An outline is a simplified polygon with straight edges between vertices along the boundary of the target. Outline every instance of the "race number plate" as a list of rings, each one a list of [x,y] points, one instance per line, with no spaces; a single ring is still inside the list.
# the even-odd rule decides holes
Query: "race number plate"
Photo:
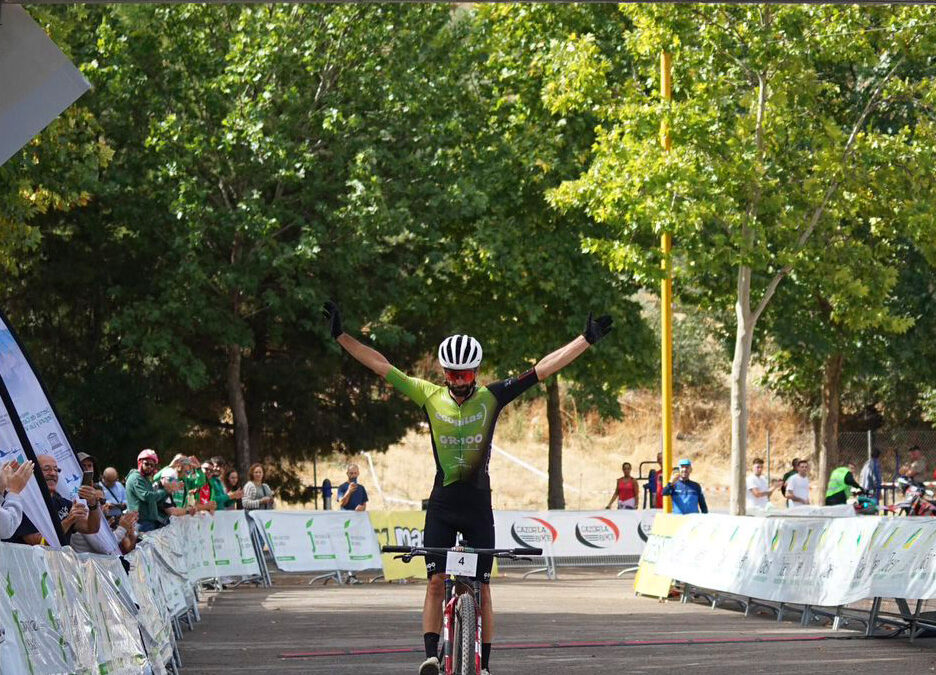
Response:
[[[476,575],[478,555],[474,553],[448,551],[446,561],[446,574],[452,575],[472,577]]]

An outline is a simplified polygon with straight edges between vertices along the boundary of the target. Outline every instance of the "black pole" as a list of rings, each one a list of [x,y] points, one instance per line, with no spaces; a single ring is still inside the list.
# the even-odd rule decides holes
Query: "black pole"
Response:
[[[318,510],[318,492],[317,469],[317,451],[313,449],[313,483],[316,489],[313,491],[314,497],[314,506],[315,510]]]
[[[65,546],[65,536],[57,512],[52,504],[51,497],[42,472],[35,452],[29,440],[5,383],[0,376],[0,396],[24,452],[30,460],[34,462],[34,475],[50,515],[50,519],[58,537],[60,546]]]

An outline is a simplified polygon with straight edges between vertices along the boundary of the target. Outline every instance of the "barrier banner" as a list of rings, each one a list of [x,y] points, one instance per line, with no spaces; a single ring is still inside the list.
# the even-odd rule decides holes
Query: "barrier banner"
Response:
[[[133,594],[139,606],[138,621],[143,634],[145,648],[154,672],[158,675],[166,673],[165,665],[172,656],[172,628],[170,619],[161,598],[157,596],[158,590],[158,581],[155,577],[151,562],[152,552],[146,549],[145,543],[141,543],[137,548],[125,557],[130,562],[131,568],[129,576]]]
[[[366,512],[291,511],[255,510],[248,513],[257,523],[266,536],[278,568],[283,571],[295,572],[380,569],[381,563],[377,539]]]
[[[47,568],[44,548],[31,546],[8,544],[3,546],[0,558],[0,579],[4,588],[0,592],[8,606],[12,623],[3,627],[6,637],[15,632],[14,641],[19,654],[14,655],[9,664],[21,663],[21,670],[9,669],[15,673],[71,673],[77,670],[76,656],[65,635],[54,579]],[[8,661],[4,658],[2,665],[6,674]]]
[[[816,519],[746,518],[710,514],[683,516],[687,523],[663,546],[657,565],[657,571],[696,586],[770,601],[828,606],[841,605],[872,597],[896,597],[910,599],[936,598],[936,521],[919,518],[834,518]]]
[[[668,576],[658,573],[657,564],[664,545],[674,536],[686,521],[682,516],[655,511],[656,515],[652,527],[651,533],[641,556],[634,582],[634,589],[637,594],[660,598],[668,598],[673,579]]]
[[[604,510],[600,511],[494,511],[496,548],[533,547],[542,548],[546,557],[591,557],[640,555],[643,550],[656,510]]]
[[[251,539],[247,518],[244,511],[219,511],[214,514],[210,527],[211,541],[215,566],[219,576],[240,576],[247,577],[260,575],[260,570]]]
[[[389,512],[369,512],[369,517],[376,536],[379,546],[391,545],[400,546],[423,546],[425,522],[425,511],[391,511]],[[409,563],[394,559],[394,554],[381,554],[384,576],[387,581],[409,578],[426,579],[426,570],[422,558],[417,558]]]

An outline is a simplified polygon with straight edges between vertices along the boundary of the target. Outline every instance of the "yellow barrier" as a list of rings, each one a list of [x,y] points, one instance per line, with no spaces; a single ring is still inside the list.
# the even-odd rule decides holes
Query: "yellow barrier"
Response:
[[[671,578],[658,575],[655,570],[658,554],[665,540],[673,537],[688,520],[683,516],[663,513],[658,513],[654,519],[650,538],[640,560],[634,583],[634,591],[641,595],[663,598],[668,597],[672,583]]]
[[[368,512],[369,516],[380,546],[389,545],[406,546],[423,544],[423,536],[425,524],[425,511],[389,511],[387,512]],[[426,579],[425,563],[422,558],[415,558],[408,564],[394,559],[393,554],[382,554],[382,560],[384,576],[387,581],[408,578]]]

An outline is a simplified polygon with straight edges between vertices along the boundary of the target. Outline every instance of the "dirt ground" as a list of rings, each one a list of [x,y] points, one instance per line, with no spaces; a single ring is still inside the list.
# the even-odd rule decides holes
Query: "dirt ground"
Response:
[[[657,673],[689,670],[696,673],[753,673],[777,669],[834,674],[930,672],[936,668],[936,640],[863,639],[854,631],[802,627],[795,621],[779,622],[765,615],[746,618],[738,611],[634,597],[631,579],[591,574],[566,574],[558,580],[506,578],[496,580],[493,589],[498,634],[491,662],[491,672],[545,675],[580,673]],[[239,588],[205,596],[202,602],[202,621],[180,641],[183,673],[213,674],[252,673],[415,673],[422,658],[420,615],[425,583],[365,583],[353,586],[307,585],[308,577],[275,575],[273,588]]]

